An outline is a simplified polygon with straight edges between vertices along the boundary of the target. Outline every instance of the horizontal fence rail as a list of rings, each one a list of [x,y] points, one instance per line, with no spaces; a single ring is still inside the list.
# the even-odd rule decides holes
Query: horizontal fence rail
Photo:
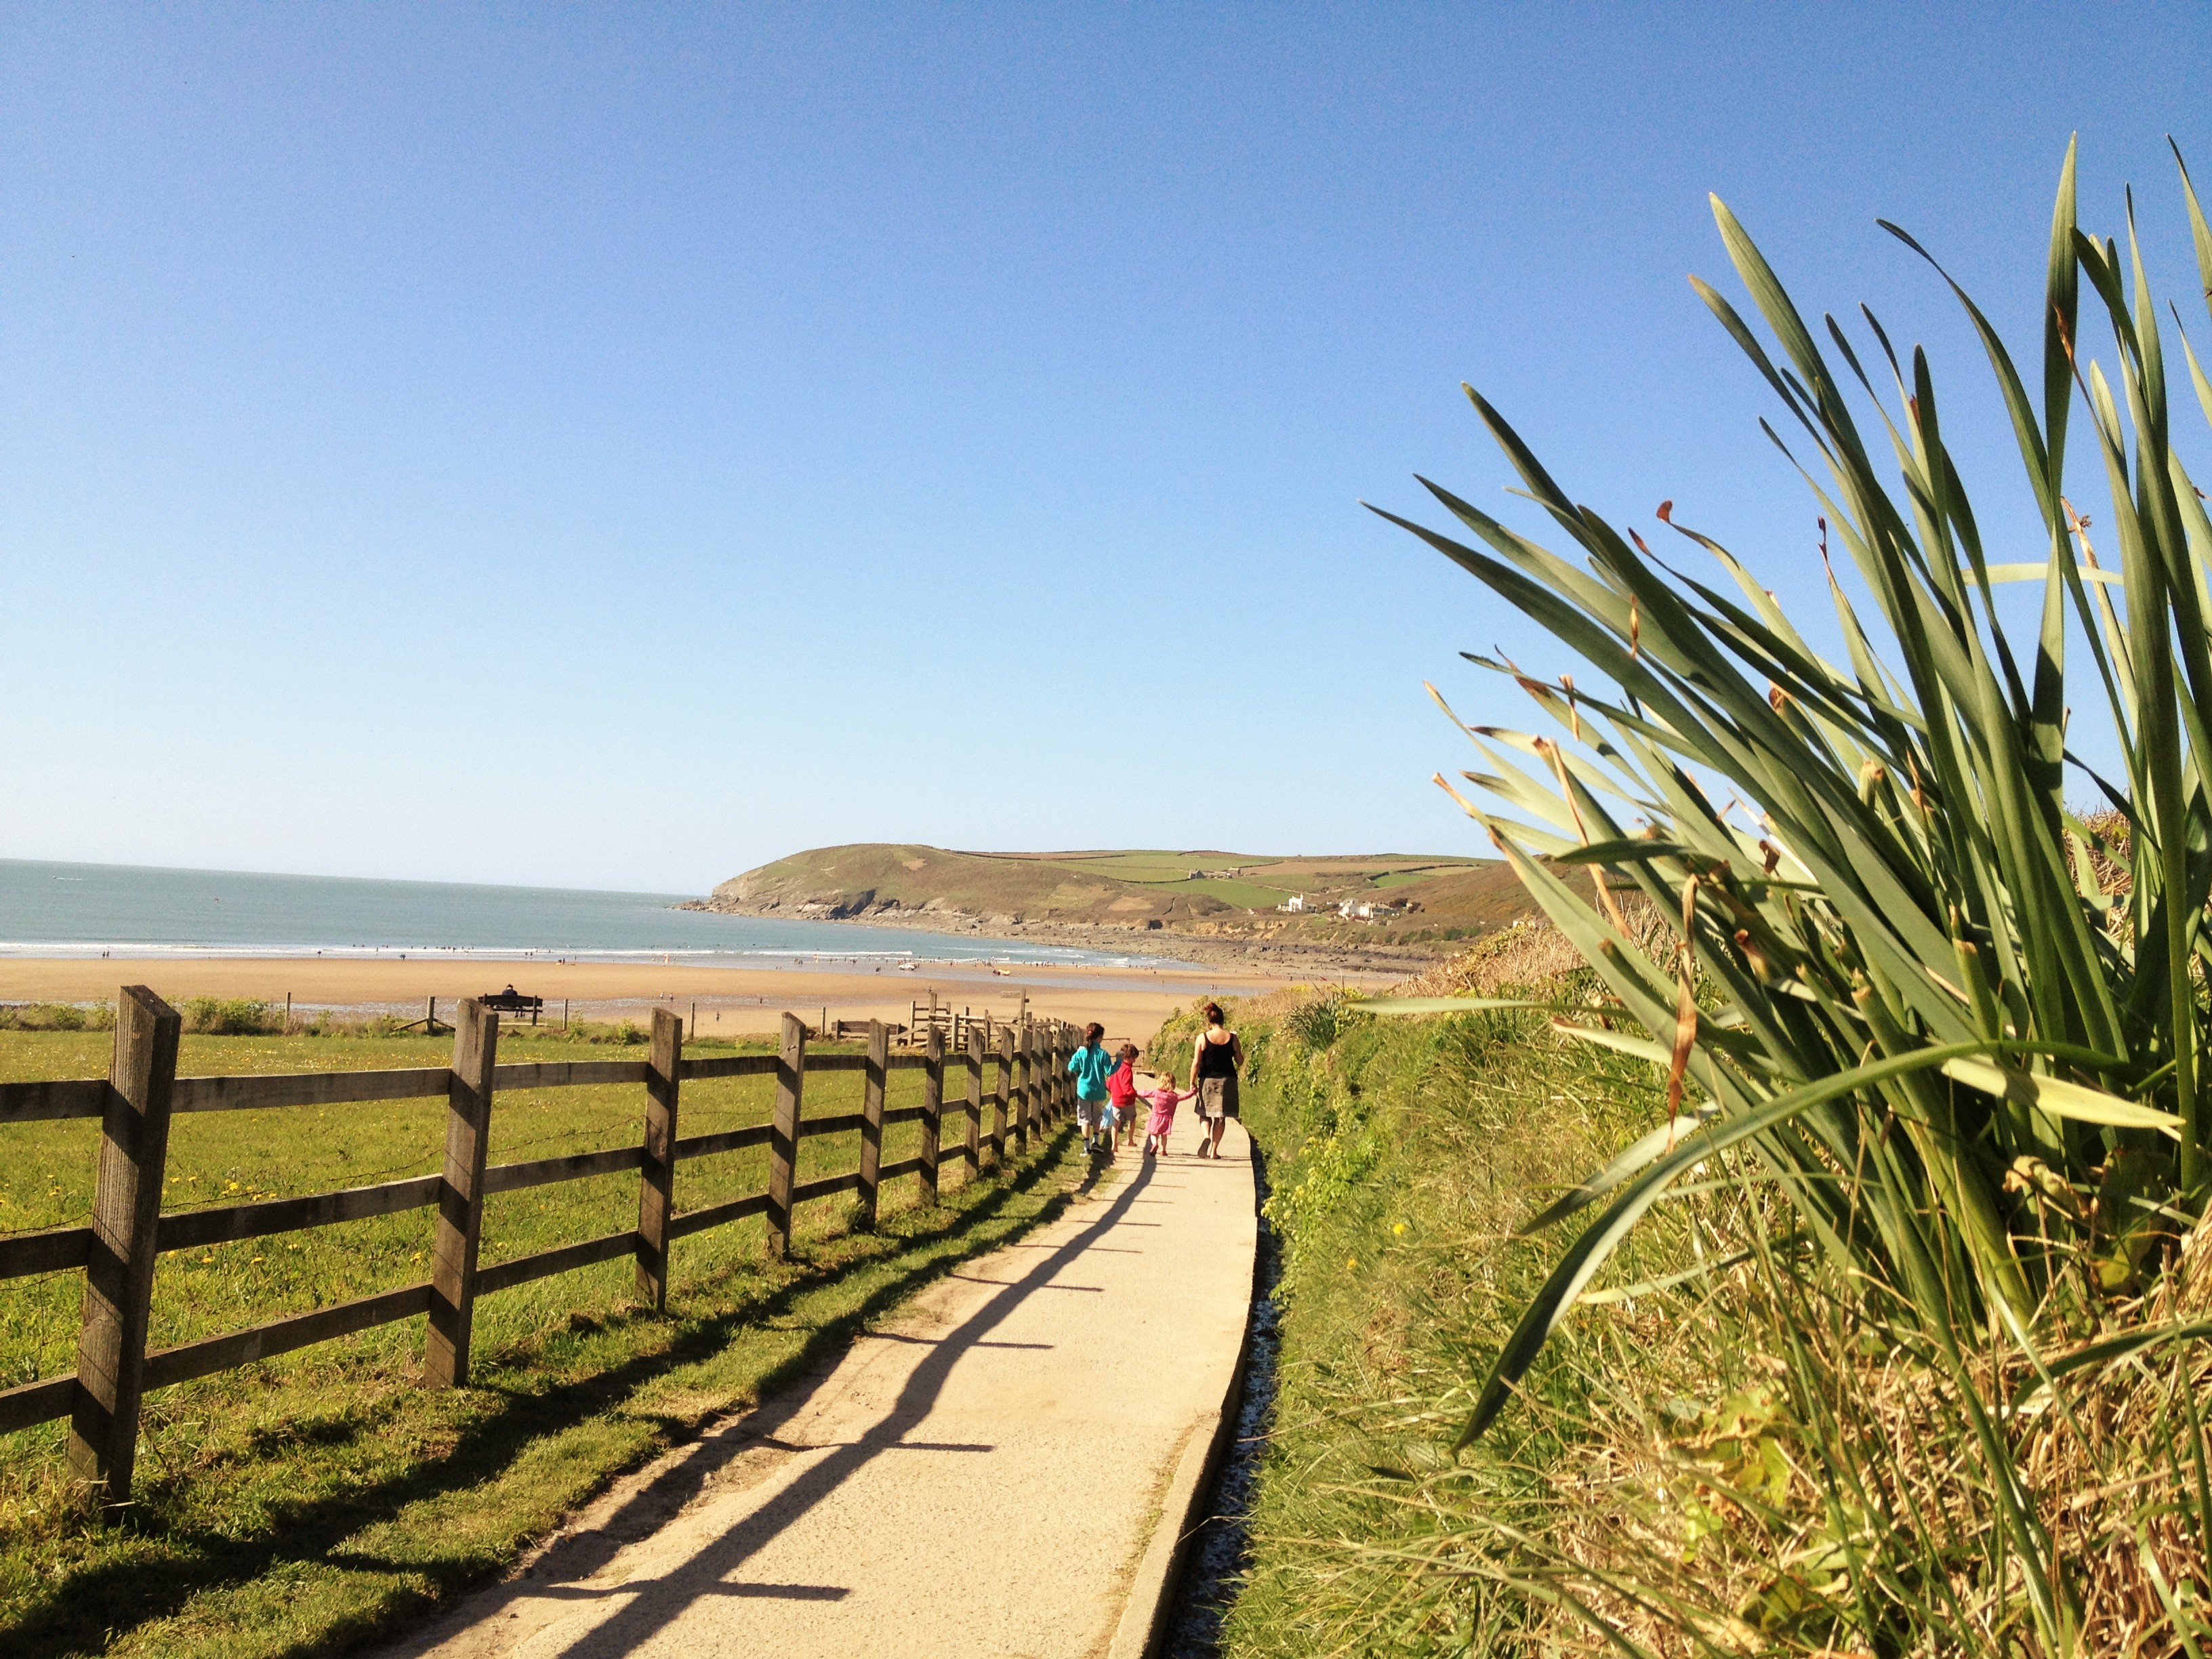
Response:
[[[426,1176],[319,1194],[162,1214],[157,1218],[155,1249],[159,1253],[274,1235],[283,1232],[399,1212],[436,1204],[441,1189],[439,1177]]]
[[[93,1229],[81,1226],[20,1234],[0,1240],[0,1280],[86,1266],[94,1240]]]
[[[936,1203],[942,1163],[963,1164],[970,1181],[997,1169],[1073,1109],[1066,1066],[1075,1037],[1064,1024],[1039,1020],[999,1027],[988,1055],[983,1027],[968,1027],[965,1054],[948,1055],[945,1030],[930,1027],[924,1052],[890,1054],[888,1027],[871,1022],[865,1054],[807,1054],[807,1027],[787,1013],[777,1054],[684,1056],[678,1017],[656,1009],[648,1059],[495,1064],[498,1015],[471,1000],[459,1009],[453,1066],[210,1077],[175,1077],[179,1017],[145,987],[125,987],[118,1000],[115,1065],[109,1078],[0,1084],[0,1125],[97,1118],[102,1124],[93,1224],[0,1237],[0,1281],[82,1268],[88,1278],[78,1372],[0,1389],[0,1434],[67,1417],[70,1463],[111,1508],[128,1503],[142,1395],[394,1322],[428,1316],[424,1380],[433,1385],[465,1383],[475,1298],[589,1265],[634,1259],[641,1297],[664,1307],[673,1241],[758,1215],[768,1218],[770,1250],[787,1251],[795,1205],[856,1192],[856,1225],[873,1227],[883,1184],[917,1176],[923,1205]],[[176,1114],[437,1098],[448,1103],[445,1171],[333,1192],[161,1212],[169,1120]],[[171,1347],[149,1351],[145,1337],[160,1255],[424,1209],[438,1212],[432,1279]],[[648,1100],[638,1143],[501,1165],[484,1159],[496,1096],[512,1091],[643,1084]],[[641,1173],[637,1226],[489,1265],[475,1260],[487,1196],[635,1170]],[[776,1079],[773,1121],[686,1137],[677,1134],[683,1083],[747,1077]],[[685,1212],[676,1206],[676,1171],[684,1162],[764,1146],[770,1153],[767,1189]],[[805,1078],[816,1073],[861,1074],[863,1109],[813,1117],[805,1114]],[[799,1148],[809,1139],[858,1134],[858,1168],[799,1179]],[[886,1164],[879,1157],[884,1128],[920,1124],[921,1151]],[[886,1109],[889,1073],[921,1072],[922,1104]]]
[[[105,1113],[112,1085],[104,1079],[0,1084],[0,1124],[100,1117]]]
[[[172,1110],[181,1112],[269,1109],[441,1097],[447,1094],[450,1077],[448,1067],[399,1070],[315,1073],[291,1074],[180,1078],[173,1084]]]

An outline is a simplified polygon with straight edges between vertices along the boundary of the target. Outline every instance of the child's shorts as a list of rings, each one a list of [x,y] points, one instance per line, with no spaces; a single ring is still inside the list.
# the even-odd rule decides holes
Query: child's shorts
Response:
[[[1108,1101],[1078,1098],[1077,1114],[1081,1132],[1087,1136],[1098,1133],[1111,1109]]]

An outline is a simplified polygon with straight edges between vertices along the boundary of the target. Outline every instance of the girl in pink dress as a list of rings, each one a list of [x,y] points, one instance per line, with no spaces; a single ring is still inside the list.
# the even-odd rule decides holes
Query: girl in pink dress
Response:
[[[1144,1097],[1152,1106],[1144,1151],[1146,1155],[1165,1154],[1177,1104],[1183,1100],[1193,1097],[1196,1091],[1177,1091],[1169,1079],[1159,1079],[1158,1087]]]

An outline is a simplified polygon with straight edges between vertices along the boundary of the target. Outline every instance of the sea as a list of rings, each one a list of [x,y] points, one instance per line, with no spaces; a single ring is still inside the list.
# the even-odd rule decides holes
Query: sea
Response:
[[[678,908],[686,895],[372,879],[0,860],[0,957],[476,958],[490,960],[675,961],[702,966],[814,968],[831,963],[912,961],[1088,966],[1171,965],[1158,957],[1139,957],[1017,940],[836,922],[738,916]]]

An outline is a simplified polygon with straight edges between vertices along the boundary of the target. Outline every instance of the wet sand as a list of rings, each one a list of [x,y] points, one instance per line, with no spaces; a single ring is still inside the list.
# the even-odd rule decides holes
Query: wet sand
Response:
[[[945,1005],[1004,1018],[1017,1012],[1026,992],[1032,1012],[1075,1022],[1102,1021],[1114,1036],[1141,1041],[1173,1010],[1205,996],[1254,994],[1297,981],[1265,968],[1193,969],[1140,967],[1024,966],[1001,975],[981,964],[931,964],[910,972],[864,964],[842,969],[816,960],[787,969],[741,969],[650,963],[535,962],[453,957],[424,958],[0,958],[0,1001],[87,1001],[113,998],[123,983],[144,983],[173,1002],[194,996],[256,999],[281,1006],[289,994],[295,1011],[420,1013],[433,995],[447,1015],[457,1000],[507,986],[546,999],[548,1018],[558,1022],[564,1002],[575,1019],[635,1018],[658,1002],[690,1018],[695,1002],[702,1036],[771,1031],[785,1010],[808,1018],[908,1020],[913,1003],[927,1003],[933,988]]]

